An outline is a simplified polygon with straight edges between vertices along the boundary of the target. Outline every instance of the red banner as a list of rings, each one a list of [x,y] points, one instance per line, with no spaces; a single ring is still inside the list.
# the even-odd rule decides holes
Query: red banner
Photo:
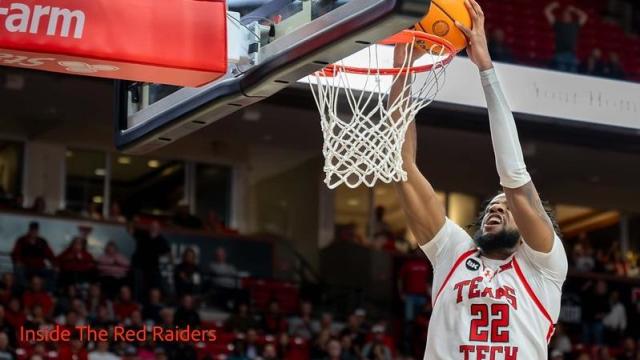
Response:
[[[0,0],[0,65],[28,68],[65,73],[187,86],[199,86],[215,80],[227,72],[226,6],[224,1],[164,0]]]

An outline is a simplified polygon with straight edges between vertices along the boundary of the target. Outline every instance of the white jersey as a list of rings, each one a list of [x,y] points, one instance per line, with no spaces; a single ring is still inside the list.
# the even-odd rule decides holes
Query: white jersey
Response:
[[[566,255],[560,240],[556,234],[552,250],[548,253],[537,252],[523,242],[512,256],[505,260],[492,260],[481,256],[472,239],[464,230],[447,218],[445,224],[431,241],[421,247],[435,268],[432,294],[433,310],[429,326],[424,360],[538,360],[547,359],[548,344],[560,311],[561,289],[566,276],[568,264]]]

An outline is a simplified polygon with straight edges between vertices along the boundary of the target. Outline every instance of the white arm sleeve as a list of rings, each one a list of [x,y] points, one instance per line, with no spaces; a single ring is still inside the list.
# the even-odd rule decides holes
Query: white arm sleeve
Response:
[[[509,188],[518,188],[526,184],[531,181],[531,177],[527,171],[519,140],[514,118],[501,87],[494,68],[480,72],[480,75],[488,109],[491,135],[495,156],[497,171],[499,175],[501,186]]]

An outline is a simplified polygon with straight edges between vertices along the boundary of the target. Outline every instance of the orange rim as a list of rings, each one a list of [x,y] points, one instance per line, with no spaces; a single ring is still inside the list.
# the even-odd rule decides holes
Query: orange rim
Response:
[[[317,75],[324,76],[334,76],[337,72],[342,71],[348,73],[364,75],[378,74],[381,75],[397,75],[401,73],[418,73],[430,71],[436,64],[432,64],[417,66],[409,66],[401,68],[397,67],[383,68],[376,69],[361,67],[349,66],[337,64],[332,64],[327,66],[323,69],[317,72]],[[385,39],[377,43],[383,45],[408,44],[412,43],[416,40],[420,40],[429,41],[442,46],[446,49],[446,58],[437,64],[447,65],[455,57],[456,51],[455,47],[447,40],[438,36],[414,30],[403,30],[403,31]]]

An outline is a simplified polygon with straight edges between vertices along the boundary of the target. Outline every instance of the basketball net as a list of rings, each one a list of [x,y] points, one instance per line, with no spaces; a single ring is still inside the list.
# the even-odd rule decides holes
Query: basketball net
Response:
[[[324,142],[323,146],[325,182],[331,190],[342,184],[354,189],[362,184],[372,188],[378,181],[386,183],[407,181],[407,174],[404,170],[401,152],[407,129],[419,111],[431,103],[445,82],[445,68],[455,54],[453,46],[444,40],[431,35],[407,30],[378,44],[373,45],[308,77],[313,96],[320,113]],[[405,56],[398,68],[398,59],[394,62],[393,47],[396,43],[405,46]],[[412,62],[416,45],[428,50],[420,57]],[[398,96],[389,104],[389,92],[395,83],[394,92],[400,90]]]

